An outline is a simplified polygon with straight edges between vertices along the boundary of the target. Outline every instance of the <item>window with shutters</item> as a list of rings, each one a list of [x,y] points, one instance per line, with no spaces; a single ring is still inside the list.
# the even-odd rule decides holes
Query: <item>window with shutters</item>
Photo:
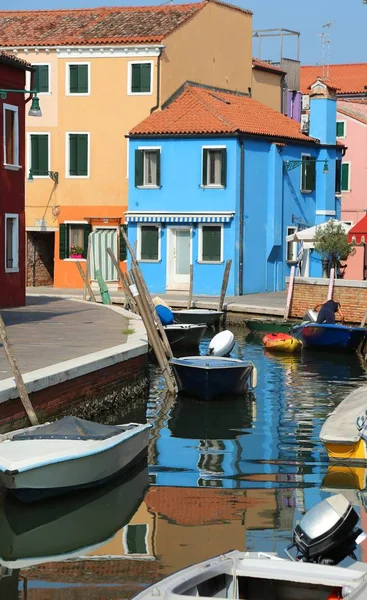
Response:
[[[340,195],[341,191],[341,177],[342,167],[342,163],[341,159],[336,159],[335,181],[335,193]]]
[[[70,178],[75,177],[83,177],[85,178],[89,177],[89,157],[90,153],[89,148],[89,133],[80,133],[82,132],[74,133],[69,132],[66,134],[67,138],[66,144],[67,150],[66,164],[67,168],[66,177]]]
[[[302,154],[301,175],[301,192],[308,193],[314,191],[316,187],[316,165],[315,158],[308,155]]]
[[[133,61],[128,63],[128,95],[152,95],[152,75],[153,61],[137,62]]]
[[[336,126],[336,137],[339,138],[345,138],[346,122],[344,121],[337,121]]]
[[[149,147],[151,148],[139,148],[135,153],[135,187],[154,188],[160,187],[161,183],[160,171],[161,157],[161,148]]]
[[[148,555],[148,524],[130,524],[124,527],[123,539],[125,551],[127,555]]]
[[[225,147],[204,147],[202,154],[202,187],[218,187],[222,188],[226,186],[226,162],[227,151]]]
[[[349,192],[350,190],[350,181],[351,167],[351,163],[349,162],[343,162],[341,168],[341,191],[344,192]]]
[[[223,225],[201,225],[199,229],[199,262],[212,263],[219,263],[223,262]]]
[[[19,107],[3,103],[3,133],[4,155],[4,163],[5,167],[14,168],[14,167],[19,168],[19,135],[18,112],[18,108]]]
[[[38,177],[47,177],[50,169],[50,133],[33,133],[28,135],[28,166],[33,178]]]
[[[16,214],[5,214],[5,272],[19,272],[19,216]]]
[[[37,90],[38,94],[50,94],[51,91],[50,86],[50,64],[37,63],[32,65],[35,70],[33,74],[33,84],[32,89]]]
[[[66,95],[90,95],[90,63],[67,63],[66,68]]]
[[[297,241],[287,241],[286,244],[286,261],[289,262],[296,262],[297,258]],[[297,231],[297,227],[293,226],[288,226],[286,231],[286,235],[287,237],[296,233]]]
[[[155,262],[160,260],[160,227],[153,225],[140,225],[138,228],[138,259],[141,261],[153,261]]]
[[[73,259],[77,255],[81,255],[81,259],[86,259],[88,248],[88,239],[92,229],[90,223],[74,221],[76,222],[66,222],[59,225],[59,255],[60,259]]]

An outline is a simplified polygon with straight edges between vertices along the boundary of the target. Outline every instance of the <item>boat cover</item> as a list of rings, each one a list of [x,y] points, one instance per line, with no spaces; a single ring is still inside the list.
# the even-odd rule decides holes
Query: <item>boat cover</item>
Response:
[[[31,430],[16,434],[12,439],[13,441],[28,440],[54,439],[75,440],[104,440],[122,433],[127,427],[109,426],[102,424],[89,421],[72,416],[67,416],[48,425],[41,426]]]
[[[321,441],[331,443],[342,444],[358,442],[360,438],[365,437],[367,429],[367,386],[362,386],[350,394],[336,407],[323,424],[320,434]]]

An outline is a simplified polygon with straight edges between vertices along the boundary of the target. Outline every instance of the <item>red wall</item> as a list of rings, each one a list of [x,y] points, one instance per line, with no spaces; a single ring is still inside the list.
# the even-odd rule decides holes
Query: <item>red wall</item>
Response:
[[[25,305],[25,111],[29,104],[25,105],[26,95],[19,93],[13,94],[9,93],[5,101],[0,98],[0,308],[15,306]],[[9,170],[4,167],[3,124],[3,107],[4,103],[18,106],[19,132],[19,163],[22,169],[16,170]],[[5,213],[19,214],[19,272],[5,273]],[[0,89],[25,89],[25,71],[2,63],[0,58]]]

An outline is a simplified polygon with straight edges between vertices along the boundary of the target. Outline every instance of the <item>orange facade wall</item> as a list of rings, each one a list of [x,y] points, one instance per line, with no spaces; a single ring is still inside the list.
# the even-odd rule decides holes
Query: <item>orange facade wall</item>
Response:
[[[252,97],[256,100],[280,112],[282,108],[281,104],[282,100],[282,89],[281,84],[282,78],[282,74],[277,74],[254,68],[252,71]]]

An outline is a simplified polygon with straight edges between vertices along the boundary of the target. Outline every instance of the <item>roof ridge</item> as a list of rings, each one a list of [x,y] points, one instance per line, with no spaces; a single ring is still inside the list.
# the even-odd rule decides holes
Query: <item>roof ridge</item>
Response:
[[[335,63],[327,65],[330,67],[337,67],[356,66],[367,65],[367,62],[358,62],[356,63]],[[316,68],[318,67],[323,68],[323,64],[316,64],[314,65],[301,65],[301,68]]]
[[[359,114],[347,109],[339,107],[336,111],[344,115],[359,121],[365,124],[367,124],[367,115]]]
[[[217,113],[217,111],[206,103],[195,93],[196,89],[192,86],[188,85],[188,87],[191,93],[195,96],[198,101],[206,110],[212,114],[220,121],[225,125],[228,127],[232,128],[232,130],[236,130],[235,126],[232,122],[228,121],[223,117]],[[216,96],[209,91],[210,90],[205,90],[202,88],[200,89],[203,89],[204,93],[210,94],[214,97]],[[219,93],[221,92],[216,92]]]
[[[55,14],[62,13],[97,12],[107,12],[138,11],[148,10],[151,11],[181,9],[188,10],[195,6],[198,6],[206,4],[210,1],[219,3],[218,0],[200,0],[196,2],[164,5],[122,6],[115,5],[77,8],[53,9],[40,9],[32,10],[34,9],[20,10],[0,10],[0,15],[4,14],[11,15],[27,15],[32,14],[51,13]],[[226,5],[226,3],[221,3]]]

